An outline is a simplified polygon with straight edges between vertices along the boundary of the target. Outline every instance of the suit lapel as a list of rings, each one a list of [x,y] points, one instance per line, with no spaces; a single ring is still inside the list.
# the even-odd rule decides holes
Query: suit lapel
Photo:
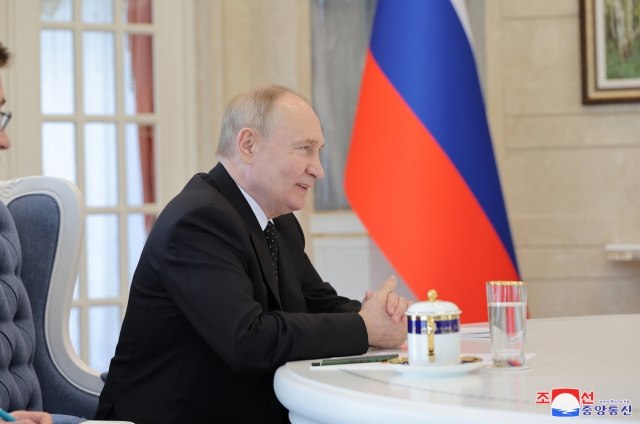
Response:
[[[251,241],[255,252],[258,259],[264,280],[274,296],[281,310],[283,310],[277,281],[275,275],[270,253],[266,239],[263,232],[253,211],[235,182],[228,173],[222,164],[218,163],[210,172],[209,175],[217,187],[220,192],[239,214],[249,229]]]
[[[278,269],[281,297],[284,310],[288,312],[307,312],[306,304],[299,285],[288,249],[286,242],[278,231],[276,226],[276,231],[278,239]]]
[[[271,290],[279,305],[281,310],[284,310],[280,298],[278,282],[275,276],[274,269],[270,253],[266,239],[263,232],[256,234],[252,228],[251,235],[251,240],[255,251],[259,261],[263,277],[267,282],[267,284]]]

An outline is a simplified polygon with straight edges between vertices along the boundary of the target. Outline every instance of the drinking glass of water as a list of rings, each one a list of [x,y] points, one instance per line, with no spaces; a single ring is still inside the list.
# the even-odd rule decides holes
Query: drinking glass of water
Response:
[[[527,298],[527,286],[525,282],[517,281],[489,281],[486,285],[493,366],[498,367],[514,367],[525,366],[525,345]]]

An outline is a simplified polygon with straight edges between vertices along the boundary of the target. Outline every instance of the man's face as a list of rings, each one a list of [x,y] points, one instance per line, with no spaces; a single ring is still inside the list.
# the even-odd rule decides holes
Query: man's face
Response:
[[[11,142],[6,132],[4,131],[0,128],[0,149],[4,150],[9,148],[11,144]],[[1,77],[0,79],[0,110],[2,110],[2,107],[6,101],[3,89]]]
[[[274,119],[277,124],[268,138],[258,134],[254,147],[253,161],[247,176],[248,191],[263,209],[269,219],[301,209],[305,206],[305,197],[315,181],[323,177],[324,173],[319,157],[319,152],[324,146],[324,139],[318,118],[306,102],[294,95],[287,93],[277,101]]]

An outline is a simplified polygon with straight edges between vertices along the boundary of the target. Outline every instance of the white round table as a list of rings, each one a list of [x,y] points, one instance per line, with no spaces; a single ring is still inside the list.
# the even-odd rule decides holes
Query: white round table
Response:
[[[632,407],[632,415],[597,416],[595,410],[591,416],[580,416],[579,421],[619,422],[640,422],[640,314],[527,320],[526,351],[537,355],[526,362],[533,367],[527,371],[498,372],[479,369],[463,376],[434,378],[408,377],[391,370],[358,370],[352,369],[310,370],[311,360],[288,363],[278,369],[274,381],[275,392],[282,404],[290,410],[289,416],[292,424],[323,423],[495,423],[558,423],[558,417],[552,417],[550,405],[536,404],[537,392],[550,392],[555,388],[576,388],[583,392],[594,392],[594,406],[599,405],[599,400],[628,400]],[[490,353],[489,339],[462,339],[462,353]],[[406,357],[406,352],[396,351]]]

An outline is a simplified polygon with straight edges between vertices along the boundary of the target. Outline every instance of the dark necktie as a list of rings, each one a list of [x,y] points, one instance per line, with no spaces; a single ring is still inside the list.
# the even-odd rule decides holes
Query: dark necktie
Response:
[[[278,274],[277,267],[278,261],[277,257],[278,243],[277,237],[274,224],[269,221],[266,228],[265,228],[264,232],[268,245],[271,254],[276,280],[278,280]]]

